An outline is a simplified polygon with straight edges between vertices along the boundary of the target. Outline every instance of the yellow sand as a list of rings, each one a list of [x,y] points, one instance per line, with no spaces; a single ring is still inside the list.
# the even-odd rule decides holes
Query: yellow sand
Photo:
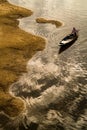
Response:
[[[21,98],[16,98],[9,94],[9,91],[8,91],[11,84],[15,82],[19,78],[20,74],[26,71],[26,64],[29,59],[30,58],[38,51],[43,50],[45,46],[45,40],[42,38],[28,33],[22,30],[18,27],[19,21],[16,19],[32,15],[32,11],[25,9],[24,8],[9,4],[6,0],[0,0],[0,111],[3,111],[10,116],[16,116],[21,112],[22,112],[24,108],[24,104],[22,100],[19,99]]]
[[[45,23],[43,24],[49,23],[54,24],[57,28],[63,25],[62,24],[60,21],[53,20],[49,20],[44,18],[37,18],[36,21],[38,23]]]

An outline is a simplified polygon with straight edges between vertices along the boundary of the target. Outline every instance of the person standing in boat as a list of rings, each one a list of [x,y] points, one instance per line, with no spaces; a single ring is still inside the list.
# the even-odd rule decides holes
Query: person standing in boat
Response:
[[[76,36],[78,32],[78,31],[74,26],[71,33],[72,34]]]

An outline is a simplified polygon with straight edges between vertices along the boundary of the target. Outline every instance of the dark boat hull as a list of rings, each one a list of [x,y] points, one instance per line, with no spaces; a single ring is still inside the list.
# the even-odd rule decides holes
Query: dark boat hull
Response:
[[[72,41],[66,44],[61,44],[59,50],[59,54],[66,50],[67,49],[75,43],[75,42],[78,38],[79,37],[75,37]]]
[[[71,34],[67,36],[63,39],[62,40],[59,44],[61,46],[65,46],[69,44],[71,44],[77,40],[78,36],[79,35],[75,35],[75,36],[72,34]]]

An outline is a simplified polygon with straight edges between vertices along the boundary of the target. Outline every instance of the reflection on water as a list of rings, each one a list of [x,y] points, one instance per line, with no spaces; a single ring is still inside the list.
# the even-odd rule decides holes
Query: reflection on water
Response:
[[[14,83],[11,89],[14,94],[23,98],[25,98],[26,109],[25,114],[22,115],[22,119],[18,118],[16,123],[21,122],[24,124],[25,128],[28,128],[31,122],[38,124],[38,130],[49,130],[47,129],[56,130],[63,130],[61,129],[70,130],[78,130],[87,129],[87,72],[87,67],[86,63],[87,55],[87,26],[87,1],[77,0],[43,0],[26,0],[28,1],[22,0],[9,0],[9,1],[21,6],[31,9],[35,12],[31,17],[20,20],[20,27],[25,30],[44,37],[47,39],[47,43],[46,47],[43,52],[39,52],[29,61],[27,66],[28,72],[21,77],[17,83]],[[66,34],[70,33],[73,26],[74,26],[78,29],[80,29],[79,36],[78,40],[74,44],[59,55],[58,53],[59,49],[58,45],[60,41]],[[34,21],[38,17],[43,17],[51,19],[63,21],[65,25],[58,29],[53,25],[45,24],[39,24]]]

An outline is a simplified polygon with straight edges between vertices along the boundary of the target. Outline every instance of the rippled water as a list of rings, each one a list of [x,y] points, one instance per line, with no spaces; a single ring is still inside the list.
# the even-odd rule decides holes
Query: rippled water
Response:
[[[17,96],[24,98],[26,105],[26,109],[25,114],[22,115],[22,120],[18,118],[18,122],[23,122],[24,126],[24,129],[28,128],[31,122],[38,124],[38,128],[35,127],[34,129],[43,130],[87,130],[87,64],[86,66],[87,60],[87,0],[81,1],[83,0],[31,0],[8,0],[11,2],[18,5],[25,7],[34,11],[34,14],[30,17],[20,20],[20,27],[25,30],[34,34],[45,37],[47,41],[46,47],[43,52],[39,52],[28,62],[27,66],[28,72],[21,77],[17,83],[12,86],[12,92]],[[59,49],[58,45],[60,41],[66,34],[70,33],[73,26],[80,30],[79,33],[79,37],[77,41],[69,48],[60,54],[58,54]],[[49,19],[58,20],[64,23],[63,27],[57,28],[53,25],[49,24],[39,24],[34,20],[38,17],[43,17]],[[21,126],[19,129],[23,129]]]

